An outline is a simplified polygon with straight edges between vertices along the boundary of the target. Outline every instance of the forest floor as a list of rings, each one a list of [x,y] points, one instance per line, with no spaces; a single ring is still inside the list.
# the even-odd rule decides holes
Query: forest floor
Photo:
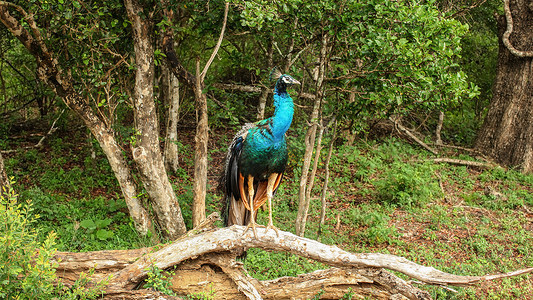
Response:
[[[505,272],[533,266],[533,176],[498,167],[478,168],[435,163],[431,159],[436,156],[407,141],[392,137],[375,140],[362,140],[351,146],[337,145],[330,166],[331,175],[327,198],[328,204],[325,223],[319,235],[320,196],[325,166],[320,162],[307,223],[306,236],[354,252],[375,252],[395,254],[421,264],[459,275],[481,275]],[[57,232],[57,248],[61,251],[83,251],[134,248],[152,245],[154,239],[139,237],[134,230],[118,186],[104,155],[85,129],[64,126],[48,138],[41,149],[22,150],[4,155],[8,172],[16,181],[15,187],[22,200],[32,200],[34,212],[41,216],[37,225],[43,237],[51,230]],[[465,288],[448,288],[420,285],[422,289],[429,290],[435,299],[533,299],[533,275],[524,275]],[[325,266],[290,254],[251,249],[245,262],[246,269],[257,279],[269,279],[309,272]],[[291,151],[288,171],[274,201],[274,222],[280,229],[293,232],[297,208],[300,165],[296,157],[301,157],[301,146]],[[180,130],[180,170],[171,176],[187,224],[190,229],[190,203],[192,199],[193,156],[193,138],[189,127]],[[207,214],[221,209],[220,196],[215,191],[227,145],[234,131],[217,130],[210,132]],[[1,145],[3,149],[14,149],[35,144],[41,137],[35,133],[44,131],[36,126],[20,130]],[[465,152],[449,148],[440,148],[440,156],[476,160]],[[266,223],[266,215],[263,210],[259,215],[259,223]]]

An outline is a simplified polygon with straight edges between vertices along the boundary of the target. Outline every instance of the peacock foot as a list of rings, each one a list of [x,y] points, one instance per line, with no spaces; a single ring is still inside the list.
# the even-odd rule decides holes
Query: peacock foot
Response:
[[[243,233],[243,236],[251,227],[254,234],[254,236],[257,240],[257,233],[256,228],[259,227],[265,227],[264,225],[260,225],[255,222],[256,221],[251,221],[247,226]]]
[[[272,222],[269,222],[267,226],[266,227],[265,233],[266,232],[270,229],[273,229],[276,233],[277,237],[279,237],[279,230],[278,228],[274,226]]]

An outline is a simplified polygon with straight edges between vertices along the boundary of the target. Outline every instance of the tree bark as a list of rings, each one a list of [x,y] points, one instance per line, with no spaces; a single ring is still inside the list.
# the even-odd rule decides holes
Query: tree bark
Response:
[[[179,81],[175,75],[165,66],[163,66],[164,70],[164,79],[167,83],[165,96],[167,99],[168,107],[168,111],[164,150],[164,160],[165,166],[168,172],[177,172],[179,165],[178,157],[177,134],[177,125],[179,118],[180,99],[179,90]]]
[[[194,88],[195,99],[197,118],[197,123],[195,141],[194,177],[193,188],[194,197],[192,207],[192,215],[193,227],[196,227],[205,217],[205,201],[207,185],[207,168],[208,162],[207,158],[208,140],[208,128],[207,99],[206,94],[203,93],[204,83],[199,70],[199,61],[197,61],[197,75]]]
[[[517,168],[527,173],[533,172],[533,122],[533,78],[532,53],[533,47],[531,42],[533,38],[533,10],[530,0],[517,0],[511,1],[505,0],[505,8],[506,16],[498,16],[499,38],[498,70],[493,87],[493,98],[483,125],[478,134],[475,145],[476,149],[504,165]]]
[[[155,104],[153,97],[154,67],[154,52],[151,39],[151,28],[148,18],[144,17],[142,8],[135,0],[125,0],[125,6],[130,20],[132,24],[136,67],[135,84],[133,95],[135,126],[137,138],[131,146],[134,160],[135,160],[145,188],[152,202],[155,214],[164,236],[170,239],[174,239],[186,232],[185,224],[182,216],[180,207],[164,167],[163,158],[160,150],[159,141],[158,121]]]
[[[24,46],[36,59],[37,73],[40,80],[46,84],[64,101],[66,105],[77,113],[101,146],[119,183],[129,211],[137,230],[143,235],[147,233],[151,223],[148,214],[137,197],[136,186],[133,180],[129,167],[122,154],[122,150],[115,139],[113,130],[107,127],[104,121],[99,118],[81,96],[72,87],[73,80],[68,73],[64,73],[45,45],[39,29],[33,18],[29,15],[19,6],[0,0],[0,20],[7,28]],[[12,7],[24,17],[24,21],[30,28],[31,32],[25,29],[16,18],[10,14],[8,7]]]
[[[0,153],[0,196],[8,194],[11,184],[10,186],[10,181],[5,169],[5,166],[3,158],[1,152]]]

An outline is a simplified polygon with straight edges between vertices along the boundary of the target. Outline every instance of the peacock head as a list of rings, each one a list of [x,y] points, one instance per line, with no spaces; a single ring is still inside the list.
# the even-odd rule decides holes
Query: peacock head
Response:
[[[284,74],[278,79],[277,84],[277,85],[282,84],[288,86],[296,85],[297,84],[301,84],[300,82],[289,75]]]
[[[282,93],[286,92],[287,87],[289,87],[293,85],[300,84],[300,82],[289,75],[285,74],[282,74],[278,69],[274,69],[271,73],[271,78],[277,80],[276,83],[275,89],[278,93]]]

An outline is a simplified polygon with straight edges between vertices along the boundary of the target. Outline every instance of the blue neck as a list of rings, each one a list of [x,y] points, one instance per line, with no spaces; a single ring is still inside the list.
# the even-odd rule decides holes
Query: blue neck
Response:
[[[285,89],[281,91],[276,88],[274,92],[274,103],[275,109],[274,114],[272,117],[272,123],[271,128],[273,137],[275,141],[279,141],[283,139],[284,135],[291,125],[294,111],[293,101]]]

